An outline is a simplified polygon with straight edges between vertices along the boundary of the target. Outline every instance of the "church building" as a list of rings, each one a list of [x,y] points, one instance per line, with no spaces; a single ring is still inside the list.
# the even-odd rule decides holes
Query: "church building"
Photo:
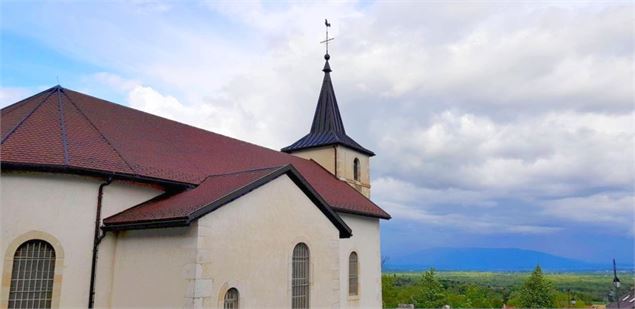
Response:
[[[370,159],[375,154],[359,144],[346,134],[331,81],[329,59],[327,53],[322,85],[310,132],[280,152],[166,119],[62,87],[58,85],[1,109],[0,254],[3,258],[0,308],[378,308],[382,306],[381,281],[380,220],[391,217],[371,200]]]

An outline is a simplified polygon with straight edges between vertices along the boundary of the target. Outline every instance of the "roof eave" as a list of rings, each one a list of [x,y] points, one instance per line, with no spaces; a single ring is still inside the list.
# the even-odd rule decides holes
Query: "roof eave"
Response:
[[[306,150],[324,147],[330,146],[337,145],[343,146],[359,152],[368,155],[370,158],[376,155],[375,153],[367,149],[358,147],[354,147],[345,143],[339,142],[333,142],[331,143],[317,144],[313,145],[305,146],[294,147],[290,146],[283,148],[279,151],[287,153],[292,153],[297,151]]]
[[[71,174],[84,176],[107,177],[111,177],[114,179],[126,180],[152,184],[157,184],[168,187],[185,188],[192,188],[197,184],[163,179],[124,173],[120,173],[112,171],[85,168],[67,165],[57,165],[45,164],[27,163],[2,161],[0,167],[3,170],[29,171],[38,172],[45,172]]]
[[[133,221],[129,222],[105,224],[100,228],[105,231],[116,231],[133,230],[146,229],[161,228],[178,227],[182,227],[189,226],[191,222],[186,218],[176,218],[172,219],[149,220],[141,221]]]
[[[388,220],[393,219],[390,215],[386,213],[382,215],[380,214],[372,214],[368,212],[359,211],[355,211],[350,209],[337,207],[338,206],[331,206],[331,207],[335,212],[339,213],[343,213],[356,215],[366,217]]]

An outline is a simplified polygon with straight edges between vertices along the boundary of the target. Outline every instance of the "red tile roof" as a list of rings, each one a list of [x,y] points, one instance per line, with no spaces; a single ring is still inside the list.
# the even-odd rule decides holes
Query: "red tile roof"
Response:
[[[58,171],[95,173],[155,182],[165,182],[193,186],[201,185],[211,175],[221,175],[276,167],[291,164],[332,208],[337,211],[388,219],[389,215],[371,201],[344,182],[340,181],[315,162],[196,128],[57,86],[47,90],[2,109],[0,122],[2,135],[1,160],[3,168],[42,169]],[[165,210],[159,205],[147,208],[156,210],[159,218],[170,213],[173,217],[188,211],[188,203],[179,203],[175,209]],[[140,213],[136,210],[138,217],[130,216],[128,220],[141,219],[151,211]]]
[[[113,230],[169,226],[181,226],[188,225],[193,221],[220,207],[284,174],[288,175],[307,195],[336,227],[340,232],[340,237],[347,238],[351,236],[351,229],[331,209],[327,202],[322,199],[291,164],[280,167],[261,169],[207,177],[201,184],[194,188],[175,194],[167,193],[116,214],[104,220],[105,229]]]

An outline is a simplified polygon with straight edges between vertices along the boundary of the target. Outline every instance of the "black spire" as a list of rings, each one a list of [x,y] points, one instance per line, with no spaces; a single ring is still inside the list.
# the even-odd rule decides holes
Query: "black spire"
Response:
[[[345,134],[343,123],[340,114],[330,76],[331,69],[328,60],[326,60],[323,70],[324,76],[320,93],[317,106],[313,120],[311,131],[313,133],[323,133],[332,131],[339,134]],[[327,59],[328,54],[326,54],[324,59]]]
[[[291,145],[284,148],[280,151],[287,152],[291,152],[304,149],[333,145],[342,145],[371,156],[375,156],[373,152],[361,146],[346,134],[341,116],[339,110],[331,79],[330,74],[332,71],[329,64],[330,57],[328,53],[324,57],[326,61],[323,70],[324,76],[320,93],[310,132],[305,136]]]

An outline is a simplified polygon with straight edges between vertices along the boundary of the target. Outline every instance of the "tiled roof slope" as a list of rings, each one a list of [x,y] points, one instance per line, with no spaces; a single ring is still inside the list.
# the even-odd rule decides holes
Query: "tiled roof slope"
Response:
[[[340,181],[314,162],[169,120],[57,86],[1,109],[1,159],[3,168],[42,169],[75,172],[89,172],[150,181],[176,183],[195,187],[209,176],[276,167],[292,164],[314,189],[334,210],[381,218],[391,218],[387,213],[344,182]]]
[[[124,222],[140,222],[170,220],[186,218],[204,206],[213,202],[227,195],[234,190],[242,188],[267,175],[279,168],[268,168],[249,171],[213,176],[209,176],[195,188],[175,194],[166,193],[155,198],[123,211],[103,220],[106,225],[114,224]],[[176,204],[181,206],[177,208],[172,206]]]
[[[329,57],[327,53],[325,57],[326,61],[323,71],[324,77],[311,129],[309,133],[291,145],[284,148],[281,151],[289,153],[294,151],[331,145],[342,145],[371,156],[375,155],[373,152],[363,147],[346,134],[338,106],[330,76],[331,69],[328,61]]]
[[[270,168],[219,175],[208,176],[199,186],[176,194],[167,193],[116,214],[104,220],[105,228],[110,230],[156,227],[168,225],[173,226],[187,225],[191,222],[278,177],[284,174],[288,175],[299,186],[338,229],[341,237],[346,238],[351,236],[351,229],[335,214],[324,200],[308,186],[306,181],[291,164],[276,168]]]

